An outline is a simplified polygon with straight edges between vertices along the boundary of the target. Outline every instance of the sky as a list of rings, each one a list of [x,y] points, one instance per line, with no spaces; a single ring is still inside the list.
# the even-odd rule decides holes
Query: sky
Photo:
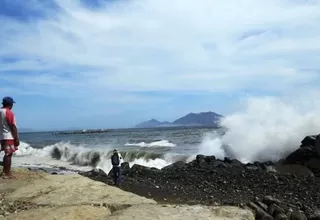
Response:
[[[270,96],[279,97],[298,90],[318,90],[320,83],[319,65],[320,61],[320,0],[198,0],[24,0],[0,0],[0,95],[13,97],[17,102],[14,108],[19,127],[46,130],[82,128],[114,128],[131,127],[140,122],[152,118],[171,121],[190,112],[214,111],[220,114],[227,115],[237,110],[239,100],[249,96],[261,97]]]

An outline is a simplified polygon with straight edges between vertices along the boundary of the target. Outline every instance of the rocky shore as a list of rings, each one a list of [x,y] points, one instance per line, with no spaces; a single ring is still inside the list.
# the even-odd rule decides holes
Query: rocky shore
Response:
[[[255,219],[298,220],[313,220],[320,219],[320,148],[319,144],[317,140],[320,136],[308,136],[302,140],[300,148],[285,158],[275,163],[269,162],[258,162],[247,164],[243,164],[237,160],[226,158],[220,161],[213,156],[198,155],[195,160],[189,163],[177,162],[160,170],[137,165],[135,165],[130,168],[128,163],[122,163],[123,173],[123,182],[120,188],[127,191],[149,198],[151,198],[160,203],[183,204],[200,204],[209,206],[216,205],[231,205],[251,209],[255,214]],[[93,170],[89,172],[81,172],[80,174],[94,180],[112,185],[111,171],[108,176],[101,170]]]
[[[196,205],[192,206],[184,205],[158,204],[152,199],[148,199],[103,183],[95,181],[77,174],[53,175],[46,172],[19,168],[13,171],[17,179],[8,179],[0,181],[0,218],[6,220],[81,220],[85,219],[89,220],[147,220],[151,219],[166,220],[192,220],[196,219],[217,220],[253,220],[254,216],[252,211],[248,209],[243,209],[232,206],[206,206]]]

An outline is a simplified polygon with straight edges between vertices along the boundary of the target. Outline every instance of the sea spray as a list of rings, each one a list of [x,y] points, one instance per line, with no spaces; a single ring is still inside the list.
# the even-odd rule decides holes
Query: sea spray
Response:
[[[244,109],[228,116],[221,120],[221,125],[227,129],[226,133],[222,136],[217,135],[215,131],[205,135],[202,142],[199,146],[199,153],[209,155],[216,155],[217,158],[229,157],[238,159],[243,162],[264,161],[269,160],[276,161],[292,152],[298,148],[302,139],[307,135],[320,133],[320,103],[309,105],[309,108],[299,105],[300,102],[286,101],[271,97],[265,97],[263,98],[250,98],[246,100],[246,104]]]

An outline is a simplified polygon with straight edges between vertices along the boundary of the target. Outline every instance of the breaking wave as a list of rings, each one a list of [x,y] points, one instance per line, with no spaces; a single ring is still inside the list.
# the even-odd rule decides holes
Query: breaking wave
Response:
[[[59,161],[63,162],[72,166],[81,167],[85,167],[98,168],[102,169],[108,173],[111,169],[111,163],[110,158],[113,152],[113,149],[90,149],[80,145],[79,146],[73,145],[67,142],[60,142],[40,149],[34,148],[27,143],[21,142],[19,150],[15,152],[15,157],[32,158],[32,163],[35,164],[43,158],[47,158],[52,160]],[[178,160],[187,159],[179,155],[160,153],[148,152],[137,149],[139,150],[127,151],[122,151],[120,150],[123,160],[122,162],[129,162],[130,166],[137,164],[150,167],[155,167],[160,169]]]
[[[147,147],[173,147],[177,146],[173,143],[171,143],[167,140],[159,140],[161,141],[157,141],[149,143],[142,142],[136,143],[126,143],[125,146],[130,146]]]
[[[199,154],[214,155],[218,158],[228,157],[237,159],[243,162],[266,161],[277,161],[292,152],[298,148],[302,139],[306,136],[320,133],[320,107],[319,102],[314,101],[319,94],[316,95],[304,96],[300,98],[297,96],[293,99],[287,101],[271,97],[259,98],[249,98],[245,104],[243,110],[227,116],[221,120],[221,125],[227,129],[226,133],[222,136],[215,132],[208,133],[203,138],[202,142],[199,146]]]

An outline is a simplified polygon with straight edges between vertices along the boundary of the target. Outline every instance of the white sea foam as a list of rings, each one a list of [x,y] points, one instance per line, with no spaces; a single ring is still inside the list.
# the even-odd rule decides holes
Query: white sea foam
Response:
[[[108,173],[111,169],[111,164],[110,157],[112,153],[112,149],[107,148],[105,149],[90,149],[80,145],[76,146],[67,142],[61,142],[39,149],[34,148],[27,143],[21,141],[18,151],[15,152],[14,157],[14,164],[18,166],[35,166],[51,168],[52,167],[65,167],[70,169],[83,170],[89,170],[93,168],[99,168]],[[138,151],[131,152],[123,152],[124,160],[121,162],[125,161],[129,162],[130,166],[137,164],[150,167],[155,167],[160,169],[165,166],[171,164],[174,157],[166,156],[162,158],[154,158],[158,156],[161,157],[161,154],[156,154]]]
[[[177,145],[173,143],[172,143],[167,140],[159,140],[161,141],[157,141],[149,143],[142,142],[136,143],[126,143],[125,146],[130,146],[147,147],[174,147]]]
[[[269,160],[276,161],[297,149],[302,139],[307,135],[320,133],[320,103],[314,101],[315,96],[306,96],[301,99],[282,100],[270,97],[260,98],[249,98],[246,102],[246,104],[242,110],[228,116],[221,120],[221,125],[228,129],[225,135],[222,137],[213,132],[205,135],[202,142],[199,146],[199,153],[207,155],[216,155],[219,159],[227,156],[241,160],[243,162],[262,161]]]

